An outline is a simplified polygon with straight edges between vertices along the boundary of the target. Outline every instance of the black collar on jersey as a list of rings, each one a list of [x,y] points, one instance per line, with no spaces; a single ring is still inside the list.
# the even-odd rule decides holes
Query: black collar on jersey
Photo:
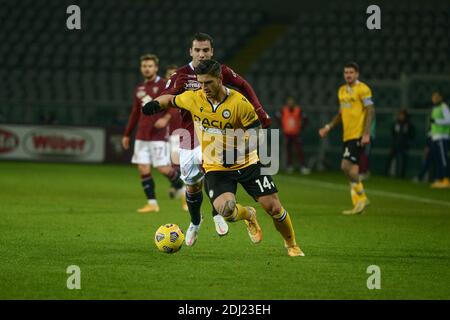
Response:
[[[212,112],[216,112],[220,105],[224,103],[230,94],[231,92],[229,91],[231,90],[226,87],[225,86],[226,91],[226,95],[224,99],[218,104],[217,105],[215,109],[214,110],[214,106],[213,103],[206,97],[206,93],[205,96],[205,97],[208,102],[211,106],[212,108]]]

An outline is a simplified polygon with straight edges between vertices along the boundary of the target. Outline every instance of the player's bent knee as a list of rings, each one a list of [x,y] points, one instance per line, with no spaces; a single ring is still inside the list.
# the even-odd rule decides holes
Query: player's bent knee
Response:
[[[171,169],[171,167],[169,166],[159,166],[161,167],[157,167],[157,169],[160,173],[164,175],[168,175],[170,173]]]
[[[270,215],[272,216],[276,215],[280,213],[282,209],[281,204],[274,201],[270,203],[265,207],[266,212]]]
[[[202,190],[202,183],[200,182],[195,184],[186,185],[186,188],[189,193],[196,193]]]
[[[226,200],[219,210],[219,214],[226,218],[231,216],[235,210],[236,206],[236,201],[234,200]]]
[[[141,175],[146,175],[151,173],[151,169],[149,165],[143,165],[139,164],[138,166],[138,170]]]

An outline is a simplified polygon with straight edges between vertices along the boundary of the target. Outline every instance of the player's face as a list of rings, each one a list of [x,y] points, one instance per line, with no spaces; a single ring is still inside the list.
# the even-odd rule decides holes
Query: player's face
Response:
[[[151,79],[155,77],[158,71],[158,67],[153,60],[145,60],[141,62],[141,70],[142,76],[146,79]]]
[[[438,93],[433,93],[432,96],[432,102],[434,105],[439,104],[442,100],[442,98],[440,94]]]
[[[211,45],[210,41],[206,40],[207,41],[200,41],[194,40],[192,44],[192,48],[190,48],[190,53],[194,67],[198,66],[199,62],[202,60],[208,60],[212,58],[213,54],[213,49]]]
[[[204,92],[208,99],[214,99],[218,97],[220,91],[221,85],[221,78],[218,78],[211,75],[197,75],[197,80],[201,85]]]
[[[165,77],[166,75],[166,79],[169,79],[176,71],[176,69],[167,69],[166,73]]]
[[[358,78],[359,74],[354,68],[344,68],[344,77],[346,82],[350,85],[354,83]]]

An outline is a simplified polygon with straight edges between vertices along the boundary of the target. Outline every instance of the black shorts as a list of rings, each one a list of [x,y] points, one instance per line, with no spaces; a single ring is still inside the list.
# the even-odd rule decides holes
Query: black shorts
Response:
[[[241,184],[248,194],[253,197],[256,201],[258,197],[271,194],[278,192],[275,183],[270,175],[261,175],[261,165],[257,163],[240,170],[228,171],[211,171],[206,173],[205,178],[205,186],[207,194],[212,204],[218,196],[224,193],[229,192],[236,194],[237,188],[237,183]]]
[[[354,139],[345,141],[343,145],[343,151],[342,158],[350,161],[354,164],[358,164],[359,162],[360,156],[363,149],[362,145],[361,144],[361,138],[357,139]]]

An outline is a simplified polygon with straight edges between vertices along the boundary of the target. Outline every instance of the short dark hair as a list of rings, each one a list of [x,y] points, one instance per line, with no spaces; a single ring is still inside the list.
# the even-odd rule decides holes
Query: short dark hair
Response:
[[[442,91],[440,89],[436,89],[432,91],[432,94],[437,94],[441,97],[443,97]]]
[[[194,70],[197,75],[203,75],[207,74],[216,77],[220,77],[221,75],[221,64],[215,60],[211,59],[209,60],[201,60],[197,67],[196,66]]]
[[[151,60],[154,61],[155,65],[159,66],[159,58],[154,54],[145,54],[141,56],[140,59],[141,63],[143,61]]]
[[[167,64],[166,70],[177,69],[178,69],[178,66],[175,64],[169,64],[168,66]]]
[[[352,68],[357,72],[359,72],[360,69],[358,64],[355,62],[347,62],[344,66],[344,68]]]
[[[209,41],[211,45],[212,48],[213,46],[213,38],[208,34],[200,32],[197,32],[193,37],[191,43],[191,47],[194,40],[199,41]]]

